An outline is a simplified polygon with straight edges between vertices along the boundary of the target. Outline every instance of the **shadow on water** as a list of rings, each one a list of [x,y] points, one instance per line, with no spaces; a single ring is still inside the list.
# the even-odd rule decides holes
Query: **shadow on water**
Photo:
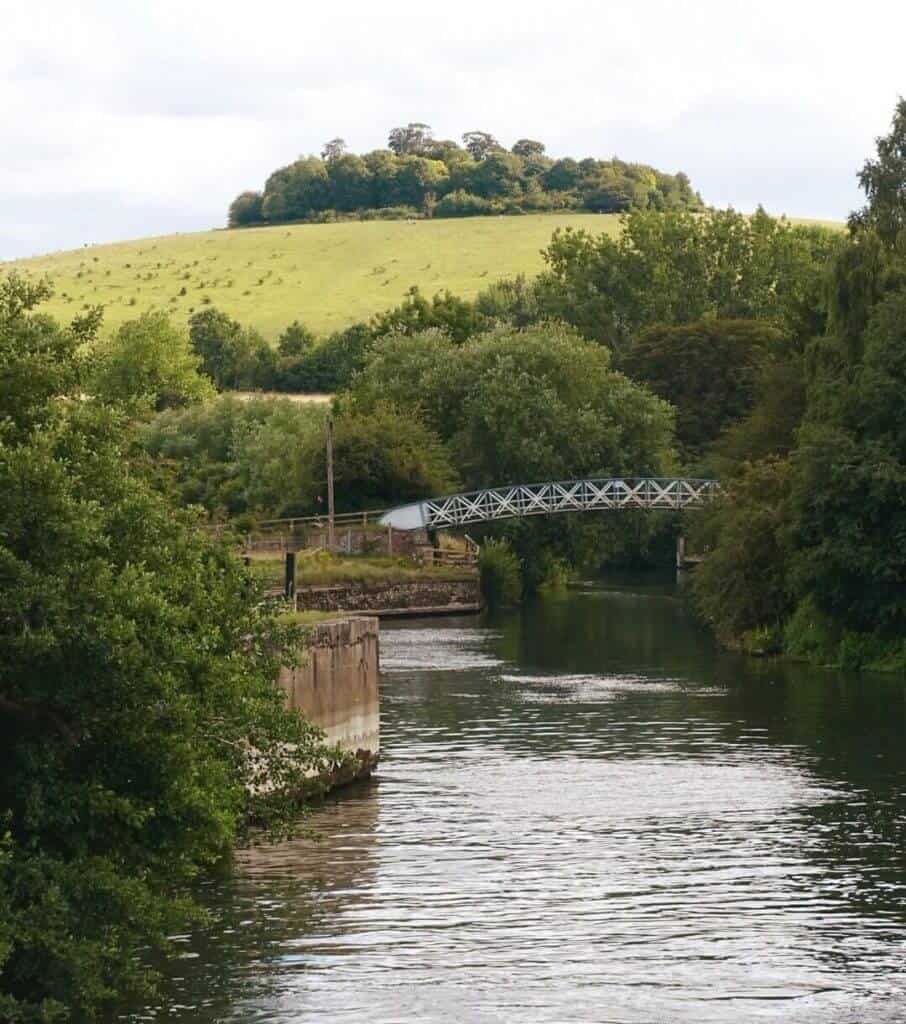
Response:
[[[325,806],[313,816],[322,837],[239,852],[233,870],[207,887],[214,927],[181,939],[164,1003],[127,1019],[198,1021],[617,1021],[621,1022],[892,1021],[906,1017],[903,954],[906,948],[904,684],[902,678],[846,676],[780,661],[757,661],[720,651],[693,620],[670,580],[648,576],[571,589],[502,616],[396,623],[382,632],[382,764],[379,781]]]

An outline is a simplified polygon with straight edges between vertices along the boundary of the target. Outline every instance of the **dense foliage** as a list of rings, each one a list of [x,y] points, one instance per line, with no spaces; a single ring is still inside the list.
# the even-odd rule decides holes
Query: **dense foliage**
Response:
[[[708,317],[764,320],[796,333],[814,334],[823,329],[826,313],[823,287],[824,266],[839,244],[839,236],[822,228],[797,227],[759,211],[752,218],[727,209],[703,214],[634,212],[625,217],[625,229],[617,239],[602,235],[594,237],[583,231],[557,231],[544,255],[549,268],[535,284],[536,302],[544,314],[575,325],[586,337],[603,342],[618,352],[626,351],[635,333],[652,324],[679,325]]]
[[[213,402],[178,410],[166,410],[141,429],[140,440],[158,468],[171,482],[180,503],[201,505],[214,519],[233,518],[251,513],[274,516],[301,511],[301,495],[307,488],[300,454],[315,443],[324,443],[325,408],[264,399],[245,400],[225,395]]]
[[[274,682],[278,651],[294,638],[263,610],[248,575],[228,550],[200,533],[192,516],[173,507],[144,477],[129,441],[131,431],[121,407],[86,398],[84,348],[94,342],[98,319],[91,316],[66,329],[34,310],[46,291],[10,276],[0,286],[0,369],[5,384],[0,402],[0,896],[0,1019],[19,1022],[87,1019],[129,993],[146,992],[153,978],[135,952],[140,946],[161,948],[194,912],[184,888],[198,872],[225,854],[251,818],[275,826],[294,806],[288,798],[320,756],[314,733],[295,713],[287,712]]]
[[[503,324],[459,345],[437,328],[421,334],[391,336],[375,342],[364,370],[355,378],[350,397],[355,407],[369,410],[388,400],[422,419],[447,446],[466,488],[575,477],[669,473],[674,466],[672,410],[668,405],[611,368],[609,352],[561,324],[550,323],[520,330]],[[661,524],[658,519],[611,515],[603,518],[563,516],[480,527],[474,532],[485,537],[505,535],[521,567],[524,587],[529,592],[561,570],[561,564],[593,564],[615,553],[632,560],[640,550],[648,547]]]
[[[413,124],[390,131],[387,149],[357,155],[346,150],[345,142],[337,137],[326,144],[320,158],[307,155],[271,173],[262,192],[245,191],[229,207],[229,226],[279,223],[375,212],[388,216],[420,216],[455,217],[579,208],[596,212],[620,212],[632,209],[700,209],[701,201],[684,174],[669,175],[642,164],[629,163],[616,159],[551,159],[540,141],[519,139],[508,152],[490,133],[472,131],[463,135],[463,147],[451,140],[434,140],[429,125]]]
[[[227,396],[201,406],[163,412],[141,430],[142,445],[173,485],[181,503],[201,505],[214,519],[288,516],[321,511],[326,507],[326,405],[297,404],[287,400],[254,399],[247,401]],[[366,413],[341,405],[334,416],[335,476],[338,511],[385,506],[454,489],[458,481],[448,454],[435,434],[408,411],[403,414],[384,402]]]
[[[890,135],[878,140],[877,158],[868,160],[860,177],[867,199],[866,207],[851,217],[850,234],[827,275],[829,301],[825,330],[806,345],[801,355],[793,351],[767,369],[752,411],[717,447],[728,477],[730,496],[722,508],[709,515],[711,551],[695,583],[701,608],[725,638],[748,643],[747,636],[773,630],[788,651],[824,661],[903,668],[906,664],[906,460],[906,408],[902,402],[906,376],[906,101],[899,101]],[[746,583],[737,587],[726,583],[734,575]],[[793,411],[783,410],[785,394]]]
[[[637,335],[620,363],[630,377],[645,384],[658,395],[671,403],[677,409],[677,439],[687,454],[694,455],[716,440],[728,426],[741,419],[752,406],[761,369],[774,353],[780,353],[782,342],[781,332],[763,322],[742,319],[730,320],[708,319],[678,326],[654,325]]]
[[[552,322],[521,330],[501,326],[458,345],[440,331],[392,336],[374,343],[368,363],[355,379],[351,394],[357,408],[370,409],[386,401],[417,414],[448,444],[468,485],[477,487],[516,481],[548,480],[581,475],[642,475],[663,471],[672,458],[673,415],[670,407],[611,368],[608,350],[586,341],[570,328]]]
[[[479,569],[481,592],[488,607],[492,610],[517,604],[521,597],[522,585],[520,564],[509,543],[504,539],[489,538],[482,546],[479,561]]]
[[[211,381],[201,371],[201,361],[192,349],[185,332],[176,328],[164,313],[145,313],[137,319],[123,324],[111,338],[96,348],[96,366],[89,383],[92,394],[110,402],[130,404],[143,403],[155,409],[186,405],[213,396],[214,390]]]

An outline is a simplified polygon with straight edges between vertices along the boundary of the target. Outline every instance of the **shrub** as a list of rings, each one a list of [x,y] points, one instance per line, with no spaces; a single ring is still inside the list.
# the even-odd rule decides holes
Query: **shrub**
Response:
[[[437,203],[434,209],[434,217],[445,218],[475,216],[486,215],[494,211],[495,206],[493,202],[460,189],[446,195]]]
[[[482,547],[479,559],[480,585],[483,596],[487,604],[492,609],[516,605],[521,598],[522,584],[520,563],[506,540],[489,539]]]

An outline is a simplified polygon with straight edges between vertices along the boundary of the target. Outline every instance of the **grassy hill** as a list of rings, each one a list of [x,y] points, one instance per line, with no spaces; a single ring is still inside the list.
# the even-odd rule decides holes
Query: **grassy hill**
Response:
[[[2,270],[17,267],[30,276],[51,275],[56,292],[46,311],[67,320],[87,305],[104,304],[106,325],[113,327],[145,310],[162,307],[182,322],[193,311],[212,303],[273,340],[290,321],[298,318],[318,333],[327,333],[396,304],[413,283],[430,295],[443,287],[468,298],[496,279],[522,272],[531,275],[543,268],[540,253],[556,227],[570,225],[598,233],[619,231],[619,219],[613,215],[565,214],[401,222],[379,221],[313,225],[309,224],[173,235],[92,247],[4,264]]]

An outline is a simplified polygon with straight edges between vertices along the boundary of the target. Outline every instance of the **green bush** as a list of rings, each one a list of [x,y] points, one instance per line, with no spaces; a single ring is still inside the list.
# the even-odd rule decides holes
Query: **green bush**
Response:
[[[521,569],[519,561],[506,540],[491,539],[485,542],[480,552],[479,565],[481,590],[487,605],[491,608],[505,607],[517,604],[521,597]]]
[[[434,216],[442,218],[486,215],[493,212],[495,204],[488,200],[462,190],[458,190],[443,197],[434,209]]]
[[[785,652],[794,657],[814,662],[827,664],[836,663],[840,636],[840,631],[827,614],[820,610],[811,598],[804,598],[797,606],[785,625],[783,640]]]

